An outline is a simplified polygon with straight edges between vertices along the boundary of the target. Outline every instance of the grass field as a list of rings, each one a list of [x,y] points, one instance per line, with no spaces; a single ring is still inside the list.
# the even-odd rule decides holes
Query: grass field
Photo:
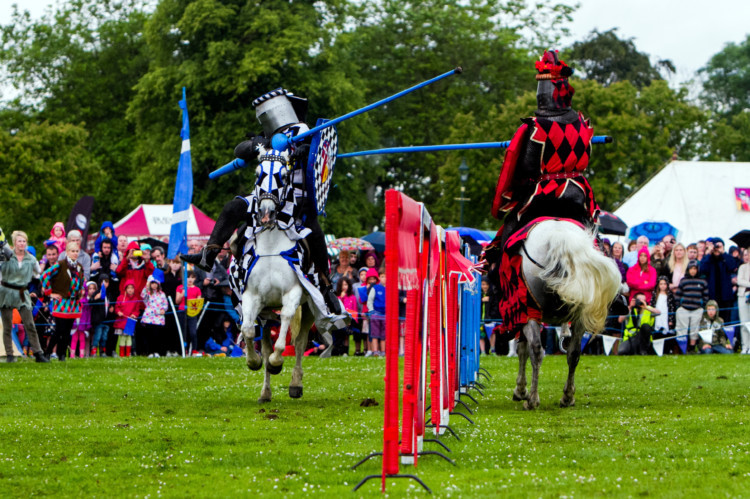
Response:
[[[383,358],[306,359],[304,398],[292,401],[287,394],[292,362],[274,380],[274,401],[261,406],[257,403],[263,374],[246,370],[243,359],[91,359],[41,365],[28,362],[0,365],[0,481],[3,497],[50,495],[65,497],[222,497],[289,494],[297,495],[378,496],[379,482],[371,481],[355,494],[350,491],[364,475],[379,473],[381,460],[375,458],[354,471],[349,469],[359,458],[382,447]],[[540,381],[541,406],[536,412],[525,412],[511,398],[517,360],[485,356],[482,361],[493,376],[474,414],[475,427],[459,417],[450,419],[462,441],[444,437],[457,468],[432,455],[422,458],[416,472],[438,495],[458,497],[526,496],[535,497],[647,496],[668,497],[750,497],[750,357],[716,355],[667,357],[583,357],[578,371],[577,406],[566,410],[557,407],[567,368],[563,356],[546,357]],[[389,481],[387,490],[390,497],[423,494],[409,481]],[[375,398],[379,406],[359,407],[364,398]]]

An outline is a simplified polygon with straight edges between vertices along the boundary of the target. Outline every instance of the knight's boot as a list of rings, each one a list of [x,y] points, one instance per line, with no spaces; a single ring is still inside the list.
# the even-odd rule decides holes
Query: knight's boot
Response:
[[[319,288],[324,298],[325,303],[332,315],[335,316],[333,321],[337,328],[340,329],[348,326],[351,322],[351,318],[347,312],[342,308],[341,303],[334,291],[329,278],[326,274],[320,273],[319,276]]]
[[[210,272],[217,257],[222,248],[221,245],[213,244],[207,244],[200,253],[192,254],[180,254],[180,259],[185,262],[192,264],[205,271]]]

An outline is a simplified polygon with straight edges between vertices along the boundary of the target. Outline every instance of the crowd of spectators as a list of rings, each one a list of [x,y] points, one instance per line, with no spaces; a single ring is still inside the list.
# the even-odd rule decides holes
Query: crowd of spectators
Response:
[[[238,329],[237,302],[230,287],[228,269],[232,257],[229,248],[223,248],[210,273],[166,256],[164,247],[117,236],[112,222],[105,222],[101,227],[92,252],[83,251],[81,233],[75,230],[66,234],[63,223],[54,224],[38,260],[36,249],[27,245],[27,235],[17,231],[4,248],[0,292],[6,352],[13,352],[12,331],[16,334],[25,354],[58,359],[104,356],[127,357],[134,355],[153,357],[188,355],[240,356],[245,345]],[[333,355],[384,356],[385,274],[380,265],[382,257],[374,252],[341,251],[331,265],[331,281],[342,303],[352,317],[351,327],[335,332],[329,341],[324,335],[311,334],[310,353],[319,353],[329,348]],[[20,290],[13,288],[13,252],[20,254],[25,263],[24,272],[17,277]],[[188,253],[195,254],[203,250],[201,241],[189,240]],[[9,298],[25,295],[26,302]],[[14,355],[8,355],[8,361],[15,361]]]
[[[39,260],[25,233],[16,231],[3,249],[0,299],[6,352],[13,352],[11,330],[15,330],[26,354],[35,356],[39,362],[52,358],[141,355],[151,357],[186,355],[240,356],[245,343],[238,330],[239,317],[227,273],[232,256],[228,248],[223,249],[210,272],[166,258],[165,248],[116,236],[113,224],[104,222],[91,253],[83,251],[80,231],[66,233],[61,223],[54,224]],[[667,338],[665,352],[681,352],[676,337],[688,337],[687,353],[750,353],[750,267],[747,249],[734,246],[725,251],[724,241],[716,237],[686,245],[677,242],[673,236],[667,236],[652,247],[644,236],[627,244],[627,251],[621,242],[601,241],[601,250],[615,262],[621,274],[622,292],[629,302],[628,315],[610,315],[605,333],[622,339],[613,351],[618,354],[650,354],[653,339]],[[341,302],[352,318],[350,327],[335,332],[329,341],[322,335],[312,335],[308,353],[315,354],[330,348],[332,355],[383,356],[385,348],[385,272],[381,266],[382,256],[377,253],[341,250],[331,264],[331,282]],[[485,277],[481,284],[481,352],[514,355],[516,343],[498,333],[500,296]],[[406,295],[400,291],[399,314],[402,319],[398,350],[403,354]],[[543,332],[548,354],[559,348],[552,327]],[[602,353],[602,342],[594,340],[588,343],[587,353]],[[200,253],[203,243],[191,239],[188,253]],[[726,337],[726,326],[737,328],[734,346]]]
[[[34,355],[40,362],[50,359],[138,355],[152,357],[187,355],[200,356],[205,354],[235,356],[242,355],[240,336],[236,325],[239,318],[232,302],[227,273],[230,253],[223,251],[210,273],[184,265],[178,259],[166,259],[164,247],[131,241],[125,236],[117,236],[113,224],[105,221],[91,253],[83,250],[81,232],[74,230],[66,234],[62,222],[54,225],[40,255],[33,246],[29,246],[26,234],[17,230],[3,247],[0,270],[0,305],[2,309],[4,345],[9,363],[15,361],[12,336],[14,331],[25,354]],[[189,252],[196,253],[202,249],[200,241],[189,241]],[[187,290],[183,284],[183,272],[187,268]]]
[[[627,315],[609,315],[605,333],[621,339],[612,351],[618,355],[641,354],[655,354],[652,346],[655,339],[665,338],[664,353],[681,353],[679,340],[686,338],[686,353],[733,353],[750,354],[750,255],[747,248],[732,246],[727,249],[723,240],[716,237],[688,244],[679,243],[674,236],[668,235],[651,247],[648,237],[642,236],[629,242],[626,250],[621,242],[610,243],[608,239],[601,239],[601,250],[615,262],[621,274],[622,292],[629,302]],[[502,342],[495,338],[501,329],[494,327],[498,320],[496,303],[503,299],[487,283],[483,283],[482,313],[483,323],[483,352],[514,355],[514,343],[505,336]],[[603,342],[596,338],[588,343],[586,353],[603,353]],[[548,334],[547,353],[554,353],[558,347],[555,334]],[[734,330],[734,345],[728,338]],[[553,328],[546,328],[547,333],[553,332]]]

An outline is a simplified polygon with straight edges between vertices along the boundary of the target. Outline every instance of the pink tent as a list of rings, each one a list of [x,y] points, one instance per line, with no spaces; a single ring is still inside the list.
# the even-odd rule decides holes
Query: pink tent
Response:
[[[168,243],[171,227],[173,205],[156,205],[144,204],[139,206],[122,219],[114,224],[116,235],[126,235],[129,240],[134,240],[152,237]],[[192,239],[207,240],[216,222],[192,204],[189,214],[187,228],[188,237]],[[92,250],[94,242],[99,233],[95,233],[89,236],[89,245]]]

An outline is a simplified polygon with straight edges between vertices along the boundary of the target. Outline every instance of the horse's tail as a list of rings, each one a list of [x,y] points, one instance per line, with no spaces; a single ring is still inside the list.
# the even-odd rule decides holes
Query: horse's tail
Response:
[[[546,232],[548,239],[548,250],[545,268],[539,275],[550,289],[555,292],[570,309],[570,320],[580,322],[587,332],[598,333],[604,329],[609,306],[619,292],[621,276],[613,261],[594,248],[594,239],[591,233],[566,222],[551,221]]]
[[[302,315],[302,306],[298,306],[296,310],[294,315],[290,323],[290,328],[292,335],[292,341],[296,340],[297,337],[301,329]]]

